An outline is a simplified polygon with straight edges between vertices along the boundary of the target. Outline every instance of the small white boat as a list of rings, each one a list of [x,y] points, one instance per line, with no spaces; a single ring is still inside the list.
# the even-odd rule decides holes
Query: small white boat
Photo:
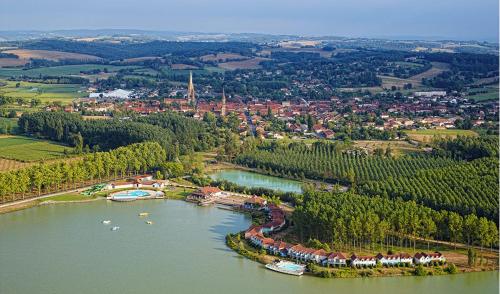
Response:
[[[111,222],[110,220],[104,220],[103,219],[102,224],[106,224],[105,225],[112,223]]]
[[[120,229],[120,227],[119,226],[115,226],[111,228],[112,231],[116,231]]]
[[[149,215],[149,213],[147,212],[143,212],[139,213],[139,216],[141,217],[145,217]]]
[[[154,223],[151,221],[147,221],[145,222],[149,225],[152,225]]]

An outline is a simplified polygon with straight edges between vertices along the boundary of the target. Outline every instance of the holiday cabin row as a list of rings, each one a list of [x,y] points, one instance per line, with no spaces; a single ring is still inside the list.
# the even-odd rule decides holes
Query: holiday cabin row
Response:
[[[423,252],[415,254],[415,256],[405,253],[387,255],[379,254],[376,256],[360,256],[353,254],[348,260],[342,252],[333,252],[329,253],[322,249],[307,248],[300,244],[292,244],[281,241],[277,241],[264,235],[279,231],[285,224],[285,216],[283,211],[277,206],[273,204],[269,204],[261,197],[254,196],[243,203],[243,208],[248,209],[261,209],[267,212],[269,220],[267,223],[257,226],[252,226],[245,232],[244,237],[252,244],[257,247],[267,250],[269,253],[283,257],[287,257],[304,262],[312,262],[326,266],[345,266],[349,265],[353,267],[374,267],[379,263],[384,266],[393,266],[401,264],[405,264],[409,265],[416,264],[428,264],[434,262],[445,262],[444,256],[439,252],[427,254]]]

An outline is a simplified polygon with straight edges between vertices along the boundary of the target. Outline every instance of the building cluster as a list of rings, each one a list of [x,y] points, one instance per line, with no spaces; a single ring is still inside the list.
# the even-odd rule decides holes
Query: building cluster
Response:
[[[385,95],[394,95],[387,93],[379,97],[362,96],[349,99],[341,99],[333,95],[329,100],[314,100],[296,99],[281,102],[236,96],[227,97],[225,92],[207,95],[213,98],[208,100],[197,96],[192,75],[189,75],[187,90],[173,93],[167,98],[142,100],[134,99],[142,90],[130,91],[119,89],[104,93],[92,93],[89,98],[78,99],[77,105],[62,110],[70,112],[83,111],[106,113],[113,111],[131,111],[143,115],[169,110],[190,113],[197,119],[202,119],[205,113],[209,112],[221,117],[231,114],[238,118],[240,135],[245,135],[250,132],[262,137],[279,138],[287,134],[295,136],[333,139],[337,128],[345,125],[376,129],[382,131],[391,131],[405,129],[432,128],[443,129],[455,128],[455,122],[466,117],[473,117],[473,126],[480,126],[499,113],[499,101],[490,101],[474,102],[465,95],[452,94],[442,91],[415,92],[412,96],[405,96],[395,99]],[[271,119],[276,119],[282,122],[282,126],[277,130]],[[348,117],[353,114],[359,116],[354,126]],[[304,117],[311,117],[315,123],[313,127],[305,121]]]
[[[163,188],[168,184],[168,180],[163,180],[153,179],[153,175],[146,174],[144,175],[139,175],[123,180],[118,181],[114,181],[106,185],[106,189],[111,190],[115,189],[136,188],[159,188],[157,189]]]
[[[275,240],[267,236],[282,229],[286,223],[285,215],[282,209],[273,204],[268,204],[264,199],[255,196],[244,202],[243,208],[248,209],[259,209],[265,211],[268,216],[268,221],[264,224],[256,226],[252,226],[244,232],[244,238],[254,246],[263,249],[271,254],[283,257],[287,257],[305,263],[313,262],[325,266],[331,266],[374,267],[379,263],[384,266],[394,266],[402,264],[408,265],[419,264],[442,263],[446,261],[445,257],[439,252],[431,253],[418,253],[413,256],[409,254],[405,253],[386,255],[380,253],[375,256],[361,256],[354,254],[348,258],[341,252],[328,252],[323,249],[308,248],[300,244],[293,244],[278,240]]]

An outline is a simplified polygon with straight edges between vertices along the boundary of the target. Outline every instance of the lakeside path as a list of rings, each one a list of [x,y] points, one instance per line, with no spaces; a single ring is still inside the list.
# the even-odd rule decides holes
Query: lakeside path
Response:
[[[31,207],[36,205],[38,200],[40,200],[70,193],[78,193],[90,188],[96,184],[91,185],[75,189],[68,190],[52,193],[46,194],[39,196],[21,200],[5,203],[0,205],[0,213],[6,213],[17,210]],[[83,200],[78,202],[84,202]]]

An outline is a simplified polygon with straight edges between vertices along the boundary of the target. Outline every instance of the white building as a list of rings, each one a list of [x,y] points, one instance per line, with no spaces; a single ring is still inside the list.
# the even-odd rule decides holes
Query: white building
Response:
[[[347,261],[345,256],[342,253],[338,252],[334,252],[327,256],[327,258],[323,261],[323,265],[328,266],[346,266]]]
[[[129,99],[131,95],[134,92],[130,91],[121,89],[117,89],[112,91],[104,93],[91,93],[89,94],[89,98],[95,98],[97,99],[103,97],[101,98],[121,99]]]
[[[376,266],[376,259],[375,257],[361,256],[352,255],[351,258],[351,266],[356,267],[360,267],[365,266],[369,267]]]
[[[442,97],[447,95],[446,91],[425,91],[423,92],[416,92],[413,94],[417,97],[429,97],[440,96]]]

